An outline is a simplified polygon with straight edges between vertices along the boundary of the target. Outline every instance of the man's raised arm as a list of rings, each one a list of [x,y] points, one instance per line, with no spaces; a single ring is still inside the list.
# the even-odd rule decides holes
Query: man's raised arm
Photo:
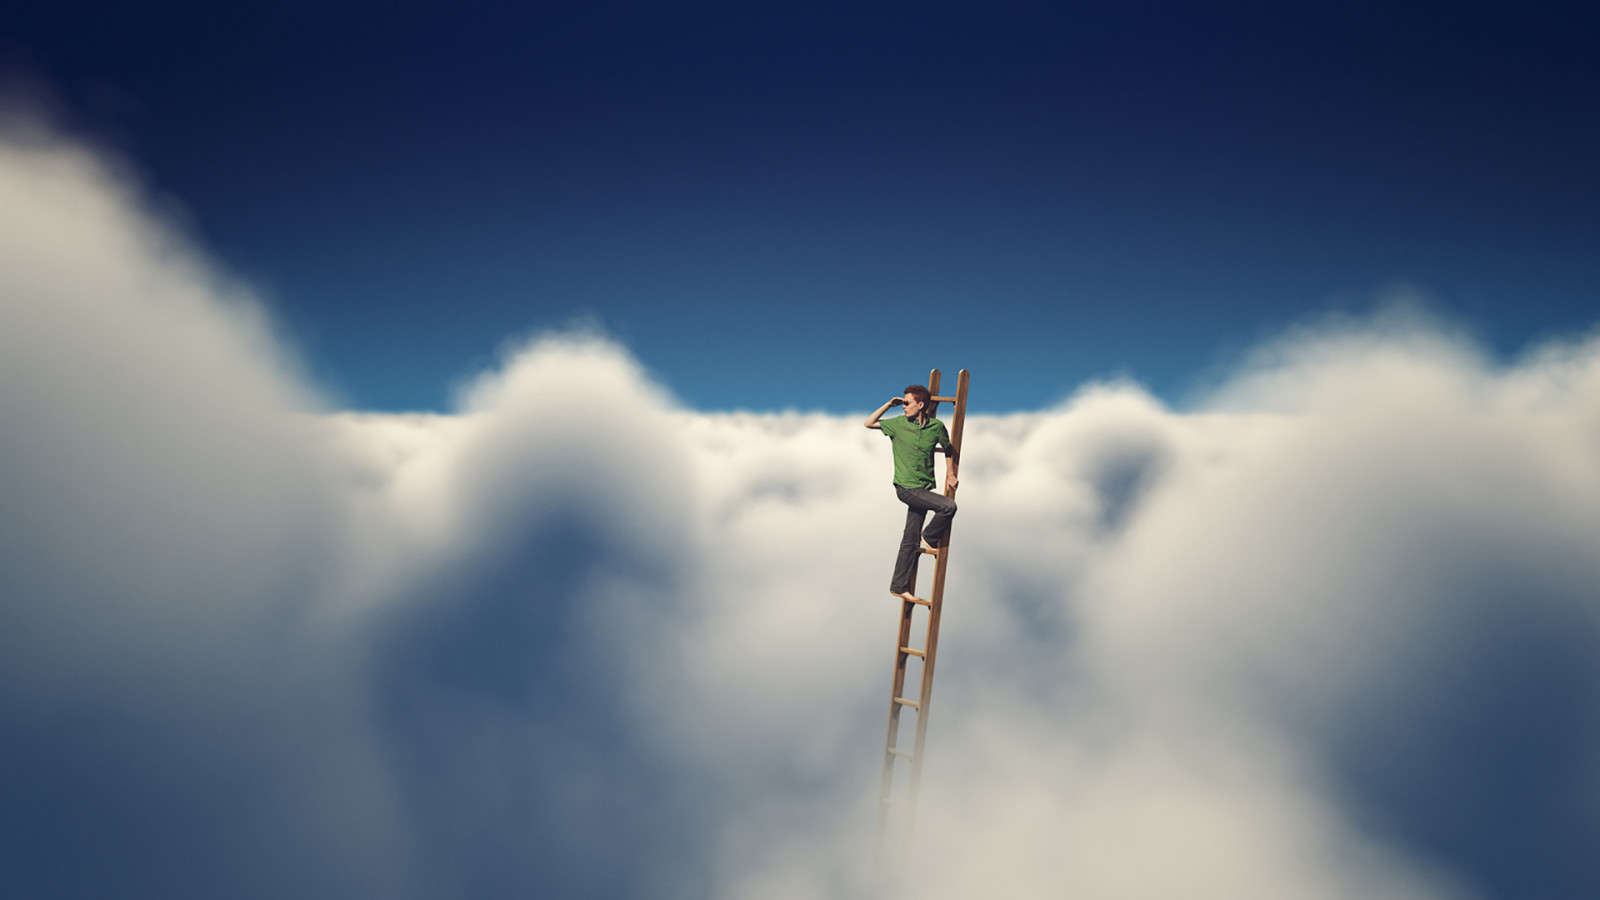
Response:
[[[958,483],[958,474],[959,454],[950,443],[947,434],[942,443],[946,458],[946,477],[945,481],[947,489],[954,489]]]
[[[903,404],[903,398],[899,397],[893,397],[874,412],[864,421],[864,427],[871,429],[877,429],[881,430],[880,419],[891,407]]]

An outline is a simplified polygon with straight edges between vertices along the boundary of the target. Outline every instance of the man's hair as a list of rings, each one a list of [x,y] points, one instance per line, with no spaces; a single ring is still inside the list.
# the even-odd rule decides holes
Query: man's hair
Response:
[[[912,395],[917,401],[925,406],[930,402],[930,393],[926,387],[921,385],[910,385],[904,389],[903,393]]]

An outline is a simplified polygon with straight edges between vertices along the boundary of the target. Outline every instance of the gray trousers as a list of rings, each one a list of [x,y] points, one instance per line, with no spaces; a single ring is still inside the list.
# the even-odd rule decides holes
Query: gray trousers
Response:
[[[918,562],[921,556],[919,539],[924,539],[935,548],[942,544],[957,508],[955,501],[933,491],[904,488],[896,485],[897,496],[908,506],[906,522],[890,586],[891,592],[898,593],[912,592],[915,587]],[[935,514],[925,530],[923,526],[926,515],[930,511]]]

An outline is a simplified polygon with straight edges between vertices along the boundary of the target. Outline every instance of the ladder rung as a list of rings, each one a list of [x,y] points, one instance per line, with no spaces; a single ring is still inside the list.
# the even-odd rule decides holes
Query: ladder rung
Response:
[[[929,398],[933,402],[955,402],[957,398],[944,396],[934,396]]]
[[[913,756],[912,753],[893,747],[886,748],[888,754],[909,759]]]
[[[920,658],[925,658],[925,651],[919,650],[909,647],[901,647],[900,652],[916,656]]]
[[[901,705],[908,706],[916,710],[920,710],[919,703],[903,697],[897,697],[893,698],[895,702]]]
[[[904,603],[913,603],[931,607],[931,601],[919,598],[913,596],[908,599],[903,597],[901,598]]]
[[[937,550],[928,548],[923,546],[920,551],[925,554],[937,556],[938,552]]]

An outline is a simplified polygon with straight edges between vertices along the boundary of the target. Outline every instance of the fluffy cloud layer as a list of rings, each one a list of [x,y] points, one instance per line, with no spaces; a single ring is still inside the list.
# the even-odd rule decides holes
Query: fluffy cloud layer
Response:
[[[533,340],[475,383],[450,417],[324,413],[245,292],[216,273],[111,170],[83,149],[13,124],[0,144],[0,417],[0,846],[8,894],[20,896],[552,896],[794,898],[866,896],[896,603],[885,592],[902,513],[887,486],[887,444],[853,419],[792,413],[708,415],[683,410],[615,344],[578,334]],[[1272,343],[1193,412],[1173,412],[1131,384],[1089,386],[1052,411],[971,419],[911,883],[923,897],[1575,897],[1600,890],[1588,853],[1600,835],[1600,465],[1600,343],[1577,339],[1501,367],[1437,324],[1402,315],[1312,328]]]

